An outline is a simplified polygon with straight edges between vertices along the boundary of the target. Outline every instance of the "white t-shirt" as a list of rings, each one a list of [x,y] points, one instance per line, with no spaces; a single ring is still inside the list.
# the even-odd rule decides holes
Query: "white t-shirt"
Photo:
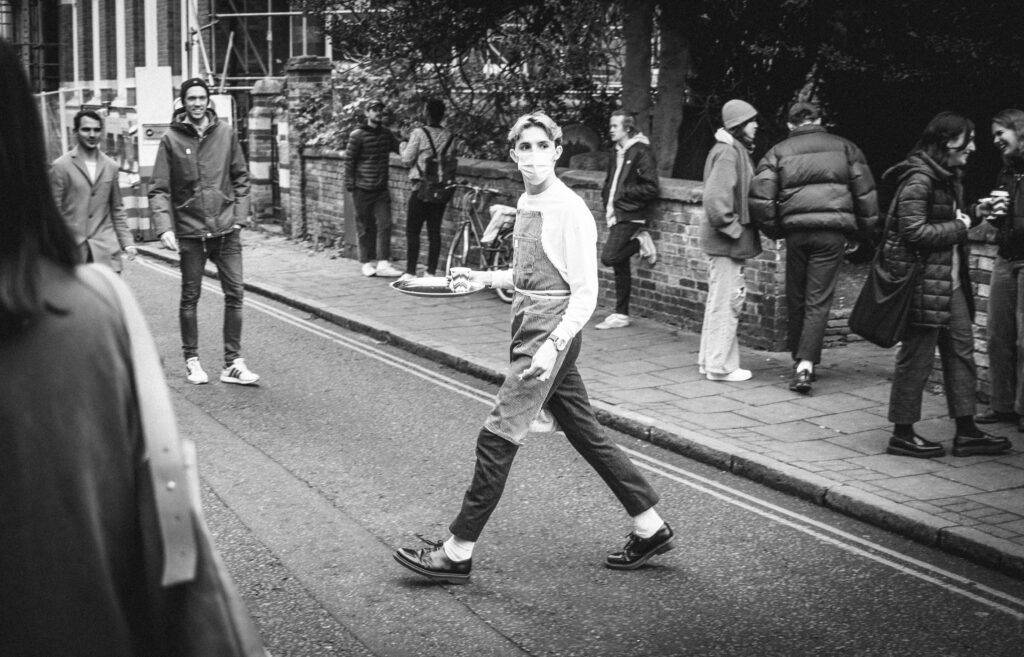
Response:
[[[86,158],[85,164],[88,174],[91,183],[95,183],[97,174],[98,161],[91,161]]]
[[[597,233],[594,218],[583,199],[558,179],[540,195],[522,194],[517,205],[518,209],[541,212],[543,219],[541,245],[544,253],[571,289],[568,306],[561,321],[551,334],[569,341],[584,327],[595,310],[598,296]],[[509,270],[494,271],[492,282],[494,287],[512,287],[513,273]]]

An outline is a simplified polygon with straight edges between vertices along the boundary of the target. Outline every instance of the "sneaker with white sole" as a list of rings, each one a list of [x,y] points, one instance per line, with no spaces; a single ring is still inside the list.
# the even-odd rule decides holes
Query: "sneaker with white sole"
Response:
[[[595,329],[601,330],[627,327],[631,324],[630,316],[624,314],[612,313],[601,322],[595,326]]]
[[[371,277],[377,275],[377,267],[375,263],[372,262],[362,263],[361,268],[362,274],[367,277]]]
[[[749,370],[739,368],[728,373],[724,374],[709,372],[705,373],[708,380],[716,381],[739,382],[748,380],[752,378],[752,372]]]
[[[402,282],[414,280],[416,277],[413,275],[406,272],[407,273],[403,273],[398,279],[398,282]]]
[[[403,272],[395,267],[387,260],[382,260],[377,263],[375,274],[380,277],[390,277],[392,278],[401,276]]]
[[[220,377],[221,382],[243,385],[254,385],[260,380],[259,376],[248,369],[243,358],[235,358],[229,367],[222,370]]]
[[[208,383],[209,379],[207,374],[202,367],[198,357],[191,357],[186,360],[186,364],[187,382],[194,384],[204,384]]]
[[[657,252],[653,240],[647,231],[641,231],[636,234],[635,238],[639,242],[640,248],[639,253],[640,257],[646,260],[651,265],[655,265],[657,258]]]

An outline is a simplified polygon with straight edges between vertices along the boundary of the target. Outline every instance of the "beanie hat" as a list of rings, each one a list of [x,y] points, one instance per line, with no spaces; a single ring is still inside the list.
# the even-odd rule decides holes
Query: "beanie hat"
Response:
[[[725,128],[730,129],[742,124],[757,116],[757,111],[752,105],[742,100],[734,99],[727,102],[722,108],[722,121]]]
[[[788,114],[788,122],[798,125],[806,121],[814,121],[821,117],[820,110],[816,104],[802,101],[793,104],[790,108]]]
[[[191,88],[197,86],[203,87],[208,97],[210,96],[210,90],[206,81],[198,77],[191,78],[183,82],[180,88],[179,96],[183,104],[185,102],[186,92]]]

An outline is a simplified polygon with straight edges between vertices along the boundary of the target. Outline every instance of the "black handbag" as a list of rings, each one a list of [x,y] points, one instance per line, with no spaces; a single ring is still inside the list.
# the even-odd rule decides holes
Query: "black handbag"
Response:
[[[885,237],[888,233],[899,192],[894,197],[887,216],[882,242],[877,249],[868,276],[849,317],[848,324],[852,332],[877,345],[888,349],[902,340],[909,318],[912,299],[922,267],[921,258],[915,254],[914,263],[903,277],[895,277],[887,265],[885,257]]]

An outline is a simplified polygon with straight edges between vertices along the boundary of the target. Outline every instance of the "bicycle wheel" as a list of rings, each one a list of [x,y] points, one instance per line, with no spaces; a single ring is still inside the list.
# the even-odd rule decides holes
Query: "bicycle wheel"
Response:
[[[464,226],[455,236],[450,246],[446,263],[446,273],[453,267],[468,267],[478,270],[482,270],[486,268],[483,258],[483,254],[477,241],[468,226]]]
[[[500,248],[494,251],[488,269],[493,270],[507,269],[512,267],[512,249],[511,234],[505,238],[500,240]],[[494,290],[499,299],[506,303],[511,303],[514,296],[514,290],[495,287]]]

